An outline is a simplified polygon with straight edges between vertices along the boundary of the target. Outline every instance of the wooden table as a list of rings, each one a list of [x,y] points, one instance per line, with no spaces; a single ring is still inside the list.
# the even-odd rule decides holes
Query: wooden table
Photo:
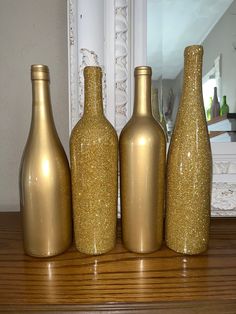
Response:
[[[209,250],[204,254],[197,256],[184,256],[167,249],[165,245],[158,251],[154,253],[141,255],[128,252],[122,245],[119,235],[116,248],[109,253],[101,256],[87,256],[76,251],[73,245],[69,251],[59,256],[45,259],[34,258],[24,255],[22,247],[22,237],[19,213],[0,213],[0,312],[6,313],[11,311],[15,313],[44,312],[48,313],[93,312],[100,310],[118,313],[208,313],[236,313],[236,218],[214,219],[211,225],[211,237]]]

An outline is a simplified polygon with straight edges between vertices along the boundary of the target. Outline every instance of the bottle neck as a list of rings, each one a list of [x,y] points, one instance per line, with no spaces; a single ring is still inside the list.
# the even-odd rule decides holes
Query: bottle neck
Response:
[[[198,46],[194,46],[192,47],[186,48],[185,54],[184,65],[184,79],[183,96],[186,98],[192,98],[192,97],[196,98],[201,97],[202,99],[202,63],[203,53],[202,48],[198,48]]]
[[[214,97],[213,100],[215,102],[213,103],[218,102],[217,89],[217,87],[214,87]]]
[[[50,92],[49,85],[49,81],[45,80],[33,80],[32,83],[32,87],[33,103],[34,105],[38,105],[45,106],[46,103],[51,103],[50,98]]]
[[[226,100],[226,96],[223,96],[222,104],[225,105],[227,104]]]
[[[84,111],[84,115],[87,116],[87,115],[92,116],[102,115],[103,113],[103,107],[102,86],[102,73],[100,68],[98,67],[87,67],[84,73],[85,83],[85,92]]]
[[[134,106],[133,115],[140,116],[152,116],[151,105],[151,75],[145,74],[135,75],[135,89],[134,102]]]
[[[48,125],[49,126],[54,126],[52,111],[51,104],[50,96],[49,81],[47,80],[32,80],[32,104],[33,108],[32,115],[32,125],[37,128],[41,126],[45,127],[44,128]]]

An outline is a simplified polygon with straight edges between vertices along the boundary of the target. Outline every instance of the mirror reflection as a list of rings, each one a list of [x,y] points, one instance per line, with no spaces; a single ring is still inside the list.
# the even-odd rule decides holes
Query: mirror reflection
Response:
[[[147,0],[147,62],[153,68],[152,95],[152,99],[153,113],[156,119],[160,121],[170,138],[173,129],[180,100],[182,87],[183,75],[183,58],[184,48],[189,45],[198,44],[202,44],[204,49],[203,70],[203,91],[204,105],[210,138],[212,142],[225,142],[236,141],[236,0]]]

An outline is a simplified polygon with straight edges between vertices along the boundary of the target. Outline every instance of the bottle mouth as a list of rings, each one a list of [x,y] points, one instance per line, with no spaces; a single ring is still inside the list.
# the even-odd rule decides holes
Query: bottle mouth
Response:
[[[148,66],[139,66],[135,68],[134,74],[135,76],[140,75],[150,75],[151,77],[152,73],[152,68]]]
[[[201,45],[191,45],[193,46],[189,46],[185,48],[184,53],[185,56],[188,56],[201,55],[202,57],[203,53],[203,46]]]
[[[35,65],[31,65],[31,79],[34,80],[45,80],[49,81],[50,79],[49,73],[49,69],[47,65],[39,64],[33,64]]]
[[[84,69],[84,76],[89,76],[93,77],[91,76],[97,75],[102,76],[102,68],[99,66],[86,66]]]

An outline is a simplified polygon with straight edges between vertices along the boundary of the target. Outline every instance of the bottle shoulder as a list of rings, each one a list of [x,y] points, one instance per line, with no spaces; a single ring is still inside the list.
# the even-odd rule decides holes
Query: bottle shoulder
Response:
[[[42,130],[43,131],[32,129],[31,127],[28,137],[27,141],[25,145],[25,149],[35,150],[40,151],[45,151],[52,150],[56,153],[61,152],[59,153],[65,154],[65,151],[61,141],[55,128],[54,128],[49,132]]]
[[[153,132],[153,131],[164,135],[164,133],[163,129],[157,121],[152,117],[131,117],[131,118],[124,127],[121,132],[121,134],[125,134],[131,132],[132,132],[137,129],[137,130],[141,130],[144,132]]]
[[[206,157],[211,155],[211,148],[210,141],[206,125],[203,125],[199,128],[192,125],[188,129],[180,127],[175,127],[171,137],[169,148],[169,156],[180,156],[176,160],[182,161],[182,156],[185,156],[191,159],[193,155],[199,156],[199,154]]]
[[[70,140],[70,144],[74,142],[89,141],[93,140],[94,142],[99,141],[103,141],[107,139],[112,140],[117,143],[118,139],[117,134],[114,128],[110,122],[104,117],[90,118],[84,118],[82,117],[77,123],[73,129],[71,135]]]
[[[63,146],[60,141],[46,141],[48,142],[43,141],[39,142],[33,141],[29,138],[25,146],[21,161],[20,168],[20,173],[23,174],[28,175],[33,178],[41,178],[41,179],[45,176],[50,176],[52,179],[62,174],[62,176],[70,176],[70,169],[68,160]]]
[[[139,143],[140,138],[145,137],[151,138],[155,140],[156,139],[158,139],[158,141],[166,142],[166,139],[165,134],[163,129],[157,121],[152,117],[132,117],[122,130],[120,136],[120,141],[138,141]]]

